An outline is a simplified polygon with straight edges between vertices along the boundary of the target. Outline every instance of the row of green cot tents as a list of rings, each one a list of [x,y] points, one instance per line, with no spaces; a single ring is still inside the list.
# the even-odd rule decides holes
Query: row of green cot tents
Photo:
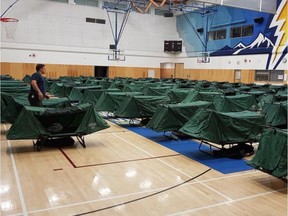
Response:
[[[154,113],[157,106],[161,104],[173,103],[171,99],[175,96],[178,90],[179,95],[186,95],[182,102],[183,103],[189,103],[195,101],[212,101],[216,98],[214,102],[217,111],[223,112],[247,110],[250,109],[255,109],[257,106],[253,97],[246,95],[241,95],[217,97],[214,96],[224,95],[220,92],[205,92],[193,91],[190,89],[170,89],[167,94],[170,99],[170,101],[165,97],[165,103],[160,101],[158,103],[159,97],[143,97],[141,92],[119,92],[119,89],[113,88],[107,90],[103,89],[94,90],[88,89],[87,94],[92,92],[99,93],[99,99],[97,103],[97,97],[94,97],[90,100],[85,101],[85,93],[82,102],[89,102],[96,103],[96,109],[99,111],[108,111],[115,112],[123,100],[125,101],[124,105],[116,113],[117,116],[122,117],[134,118],[149,117]],[[277,98],[275,95],[269,94],[264,96],[259,100],[262,104],[267,103],[266,107],[279,107],[279,113],[283,112],[283,106],[276,104],[269,105],[267,102],[275,101]],[[140,106],[144,98],[149,101],[148,104],[154,105],[152,110],[151,108],[149,116]],[[22,100],[25,102],[20,103],[21,99],[16,98],[14,102],[19,105],[18,112],[21,110],[21,104],[27,105],[26,95]],[[275,122],[276,118],[268,114],[273,112],[267,112],[266,116]],[[64,105],[68,104],[66,100],[59,101]],[[87,86],[85,87],[73,87],[73,89],[81,88],[87,90]],[[10,105],[7,110],[12,111],[12,117],[14,112]],[[2,112],[4,116],[3,120],[6,121],[5,114],[7,112]],[[270,122],[273,127],[278,124],[276,123]],[[134,112],[133,114],[129,114],[129,110]],[[7,94],[1,102],[5,101]],[[137,109],[138,108],[138,112],[133,111]],[[140,82],[137,81],[138,87]],[[149,89],[156,87],[144,88]],[[251,92],[253,96],[255,92]],[[142,82],[146,84],[148,82]],[[5,104],[1,107],[5,107]],[[56,103],[52,103],[53,106]],[[131,95],[136,95],[132,97]],[[47,106],[49,106],[48,102]]]
[[[85,94],[82,102],[90,102],[95,103],[98,98],[101,99],[96,104],[97,110],[102,111],[109,111],[111,112],[116,111],[123,99],[127,97],[126,101],[127,101],[128,105],[125,103],[121,111],[116,112],[116,115],[120,117],[136,118],[137,117],[150,117],[154,113],[155,109],[159,104],[163,104],[160,100],[157,104],[157,96],[153,101],[153,97],[128,97],[126,96],[137,94],[140,96],[143,93],[137,92],[119,92],[119,89],[113,88],[105,90],[106,89],[99,89],[94,91],[89,89],[85,92],[89,93],[94,92],[99,95],[98,97],[94,97],[90,100],[85,101],[86,97],[85,98]],[[221,97],[213,97],[219,95],[223,95],[223,93],[217,92],[207,92],[191,91],[191,89],[171,89],[167,94],[170,99],[169,103],[173,103],[171,99],[179,97],[174,97],[177,93],[181,93],[179,95],[187,95],[181,103],[189,103],[195,101],[211,101],[215,98],[219,99],[214,102],[217,111],[227,112],[232,111],[239,111],[243,110],[254,109],[257,107],[253,98],[253,97],[246,95],[241,95]],[[150,111],[150,115],[147,116],[146,112],[142,112],[142,114],[136,114],[141,113],[141,109],[137,112],[129,115],[129,110],[136,110],[133,108],[140,106],[137,103],[141,105],[141,99],[145,98],[153,102],[149,104],[154,104],[153,109]],[[261,104],[273,101],[277,99],[274,95],[269,94],[262,97]],[[276,118],[268,114],[273,112],[267,112],[266,116],[275,122]],[[86,87],[73,87],[72,91],[79,88],[85,89],[87,90],[87,85]],[[281,108],[279,112],[280,114],[282,109],[283,111],[283,106],[276,105],[276,106]],[[21,109],[20,103],[16,103],[19,107],[18,111],[22,110]],[[276,123],[270,122],[272,126],[278,125]],[[275,107],[276,104],[271,104],[270,107]],[[156,87],[144,88],[147,89],[151,89]],[[252,92],[252,95],[255,95],[255,91]],[[6,119],[4,114],[4,119],[2,118],[5,122]],[[26,104],[22,102],[26,106],[28,102],[26,101]],[[138,85],[141,82],[137,81]],[[128,111],[125,111],[124,106]],[[16,112],[9,112],[12,113],[18,113]],[[100,96],[101,94],[103,94],[101,98]],[[60,101],[62,102],[66,102],[68,101]],[[14,110],[9,108],[8,110]],[[130,106],[133,109],[129,109]],[[95,87],[93,86],[88,86],[89,87]],[[16,101],[19,100],[17,97]],[[165,101],[168,102],[167,98]],[[7,112],[2,112],[5,114]],[[183,94],[183,90],[185,93]]]
[[[141,83],[139,82],[141,81],[137,81],[137,84]],[[231,140],[228,140],[228,142],[231,142]],[[186,84],[185,84],[186,86],[188,85]],[[222,142],[221,139],[220,142]],[[119,84],[119,79],[118,82]],[[145,83],[146,85],[146,80]],[[133,84],[132,86],[134,87]],[[227,95],[226,98],[228,97]],[[153,84],[155,84],[154,82]],[[172,83],[172,82],[171,81],[171,83]],[[283,87],[282,86],[282,88],[283,88]],[[279,87],[279,89],[280,89],[280,88]],[[209,91],[208,92],[209,94]],[[213,92],[213,91],[212,90],[212,92]],[[275,92],[274,91],[274,93],[275,93]],[[213,95],[213,94],[212,93],[212,95]],[[168,105],[169,105],[169,104],[168,103]],[[287,107],[287,106],[286,105],[286,107]],[[214,113],[215,113],[215,112],[214,111]],[[246,112],[246,114],[247,114],[247,113]],[[244,116],[245,116],[245,115],[244,114]],[[153,118],[152,117],[152,119],[153,119]],[[149,121],[149,123],[150,123],[150,122]],[[216,142],[217,142],[217,141],[216,140]]]
[[[170,103],[179,103],[182,99],[184,103],[192,101],[206,100],[211,101],[215,95],[223,95],[224,93],[220,91],[214,93],[216,84],[214,83],[210,85],[204,82],[200,82],[196,85],[195,82],[187,81],[186,83],[182,80],[176,80],[174,84],[171,80],[165,80],[164,84],[158,81],[155,81],[150,83],[146,80],[137,80],[133,82],[129,79],[115,79],[111,85],[112,80],[106,79],[99,80],[98,78],[93,80],[88,78],[86,80],[76,79],[72,83],[72,78],[65,78],[62,80],[57,80],[50,85],[50,90],[54,95],[58,95],[61,99],[65,95],[73,95],[70,97],[68,96],[69,102],[77,102],[77,100],[71,100],[70,98],[75,98],[75,94],[82,98],[80,103],[91,102],[95,104],[98,111],[108,111],[112,112],[116,110],[124,97],[135,93],[131,90],[138,90],[136,91],[145,90],[142,92],[137,94],[143,94],[152,96],[153,95],[167,95],[170,99]],[[279,100],[277,95],[281,91],[278,91],[276,95],[269,94],[262,97],[262,104],[264,102]],[[208,88],[207,92],[193,91],[200,88],[178,88],[180,83],[186,87],[189,85],[198,86],[202,86],[202,91],[206,85]],[[9,106],[8,114],[4,114],[7,112],[2,112],[4,115],[3,121],[7,121],[5,115],[13,116],[7,120],[11,121],[17,112],[14,112]],[[245,93],[255,95],[260,91],[252,91]],[[148,117],[144,115],[133,115],[133,117]],[[15,103],[19,105],[18,112],[22,109],[18,102]],[[82,83],[89,84],[88,86],[79,85]],[[226,82],[221,86],[229,86]],[[92,83],[98,83],[94,86],[90,84]],[[154,86],[164,85],[162,87],[154,87]],[[151,94],[151,92],[157,92],[157,94]],[[84,91],[83,95],[79,90]],[[115,88],[116,85],[115,82],[119,88]],[[124,115],[118,112],[118,115]],[[238,88],[244,87],[242,85]],[[103,94],[104,92],[104,96],[100,97]],[[105,89],[108,86],[110,88]],[[159,105],[157,103],[153,105]],[[154,113],[155,109],[152,110]],[[276,87],[272,89],[277,89]],[[128,92],[123,92],[123,90]],[[110,86],[107,84],[110,83]],[[268,89],[270,88],[264,87]],[[135,97],[131,99],[137,98]]]

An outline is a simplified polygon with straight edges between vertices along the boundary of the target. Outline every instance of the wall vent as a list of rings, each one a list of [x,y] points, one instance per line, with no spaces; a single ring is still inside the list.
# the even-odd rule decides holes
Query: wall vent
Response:
[[[106,24],[106,20],[102,19],[99,19],[86,17],[86,22],[92,23],[105,24]]]
[[[101,24],[105,24],[106,22],[106,20],[102,19],[96,19],[96,23]]]

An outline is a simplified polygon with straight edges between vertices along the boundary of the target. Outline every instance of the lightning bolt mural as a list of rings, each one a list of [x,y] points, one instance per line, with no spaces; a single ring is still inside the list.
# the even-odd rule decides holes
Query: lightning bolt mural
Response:
[[[276,28],[274,35],[275,37],[276,35],[276,40],[274,46],[270,55],[269,56],[267,63],[266,69],[276,69],[278,65],[287,53],[288,46],[288,42],[287,37],[288,39],[287,32],[288,27],[287,20],[287,0],[282,0],[280,4],[277,9],[276,13],[273,18],[270,24],[269,29],[277,27]]]

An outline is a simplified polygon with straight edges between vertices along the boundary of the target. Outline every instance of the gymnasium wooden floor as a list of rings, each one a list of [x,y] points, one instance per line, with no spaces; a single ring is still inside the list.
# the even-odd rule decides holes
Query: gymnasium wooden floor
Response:
[[[111,128],[85,136],[87,148],[83,148],[76,140],[74,146],[62,148],[51,148],[45,147],[39,152],[33,150],[32,140],[7,141],[4,136],[10,125],[1,125],[1,215],[47,216],[86,215],[121,215],[130,216],[171,215],[227,216],[231,215],[248,216],[287,216],[287,185],[282,181],[259,171],[253,170],[225,175],[214,170],[206,172],[210,168],[110,122]]]

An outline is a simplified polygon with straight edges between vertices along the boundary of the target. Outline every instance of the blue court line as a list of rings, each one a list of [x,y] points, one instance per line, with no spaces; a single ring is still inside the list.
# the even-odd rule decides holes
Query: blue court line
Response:
[[[196,142],[189,139],[173,140],[167,137],[162,133],[156,132],[150,129],[146,128],[133,126],[125,124],[121,124],[119,125],[131,131],[151,140],[166,147],[179,153],[194,160],[207,166],[224,174],[226,174],[243,171],[254,169],[247,165],[245,160],[241,159],[221,158],[215,157],[211,155],[199,151],[199,143]],[[205,151],[211,151],[208,146],[202,145],[201,149]],[[116,124],[118,122],[112,121]]]

